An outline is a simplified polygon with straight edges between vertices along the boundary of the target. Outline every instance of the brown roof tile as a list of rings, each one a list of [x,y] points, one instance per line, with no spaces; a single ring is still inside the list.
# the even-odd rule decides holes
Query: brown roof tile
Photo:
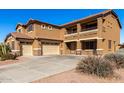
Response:
[[[16,38],[20,38],[27,39],[33,39],[33,37],[31,37],[25,34],[18,32],[12,32],[11,35]]]

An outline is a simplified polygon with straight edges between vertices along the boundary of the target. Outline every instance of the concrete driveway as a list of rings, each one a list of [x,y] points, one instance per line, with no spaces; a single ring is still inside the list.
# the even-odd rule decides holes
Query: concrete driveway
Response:
[[[29,57],[29,60],[25,62],[18,63],[12,64],[1,66],[0,67],[0,82],[6,83],[9,82],[7,83],[12,83],[16,82],[18,83],[31,82],[35,80],[47,77],[51,75],[52,75],[66,71],[70,70],[76,67],[77,63],[80,61],[81,57],[82,56],[40,56],[38,57]]]

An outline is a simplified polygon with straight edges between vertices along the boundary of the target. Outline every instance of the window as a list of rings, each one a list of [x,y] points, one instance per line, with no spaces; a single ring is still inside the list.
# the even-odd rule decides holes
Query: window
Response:
[[[108,40],[108,48],[111,49],[111,40]]]
[[[52,26],[48,26],[48,29],[51,30],[52,30]]]
[[[34,30],[33,24],[32,24],[28,26],[27,31],[29,32]]]
[[[18,29],[18,32],[21,32],[21,29]]]
[[[67,34],[70,34],[77,33],[77,28],[76,27],[74,28],[67,28]]]
[[[82,47],[85,47],[82,49],[96,49],[96,45],[97,47],[96,42],[97,41],[84,41]]]
[[[15,43],[16,42],[12,41],[12,46],[11,47],[13,51],[15,48]]]
[[[46,26],[45,25],[41,25],[41,26],[42,29],[46,29]]]
[[[76,50],[76,42],[69,42],[68,44],[67,42],[67,47],[71,50]]]
[[[97,21],[95,21],[97,20],[86,23],[81,24],[82,31],[86,31],[94,29],[97,29]]]

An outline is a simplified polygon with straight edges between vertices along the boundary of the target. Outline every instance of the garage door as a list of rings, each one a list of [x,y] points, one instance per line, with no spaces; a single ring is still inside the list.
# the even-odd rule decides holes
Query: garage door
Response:
[[[32,56],[32,45],[22,45],[23,56]]]
[[[59,45],[49,45],[51,44],[47,45],[48,44],[45,45],[44,43],[43,48],[43,55],[59,55],[60,54],[59,49]]]

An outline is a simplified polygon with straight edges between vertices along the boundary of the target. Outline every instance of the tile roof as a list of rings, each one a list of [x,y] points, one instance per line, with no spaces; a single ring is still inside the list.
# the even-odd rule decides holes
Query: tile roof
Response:
[[[27,39],[32,39],[34,38],[30,36],[19,32],[12,32],[11,35],[16,38],[20,38]]]
[[[8,37],[12,36],[17,39],[28,39],[32,40],[34,38],[32,37],[31,37],[28,35],[18,32],[11,32],[13,33],[9,33],[6,37],[4,41],[6,41]]]

